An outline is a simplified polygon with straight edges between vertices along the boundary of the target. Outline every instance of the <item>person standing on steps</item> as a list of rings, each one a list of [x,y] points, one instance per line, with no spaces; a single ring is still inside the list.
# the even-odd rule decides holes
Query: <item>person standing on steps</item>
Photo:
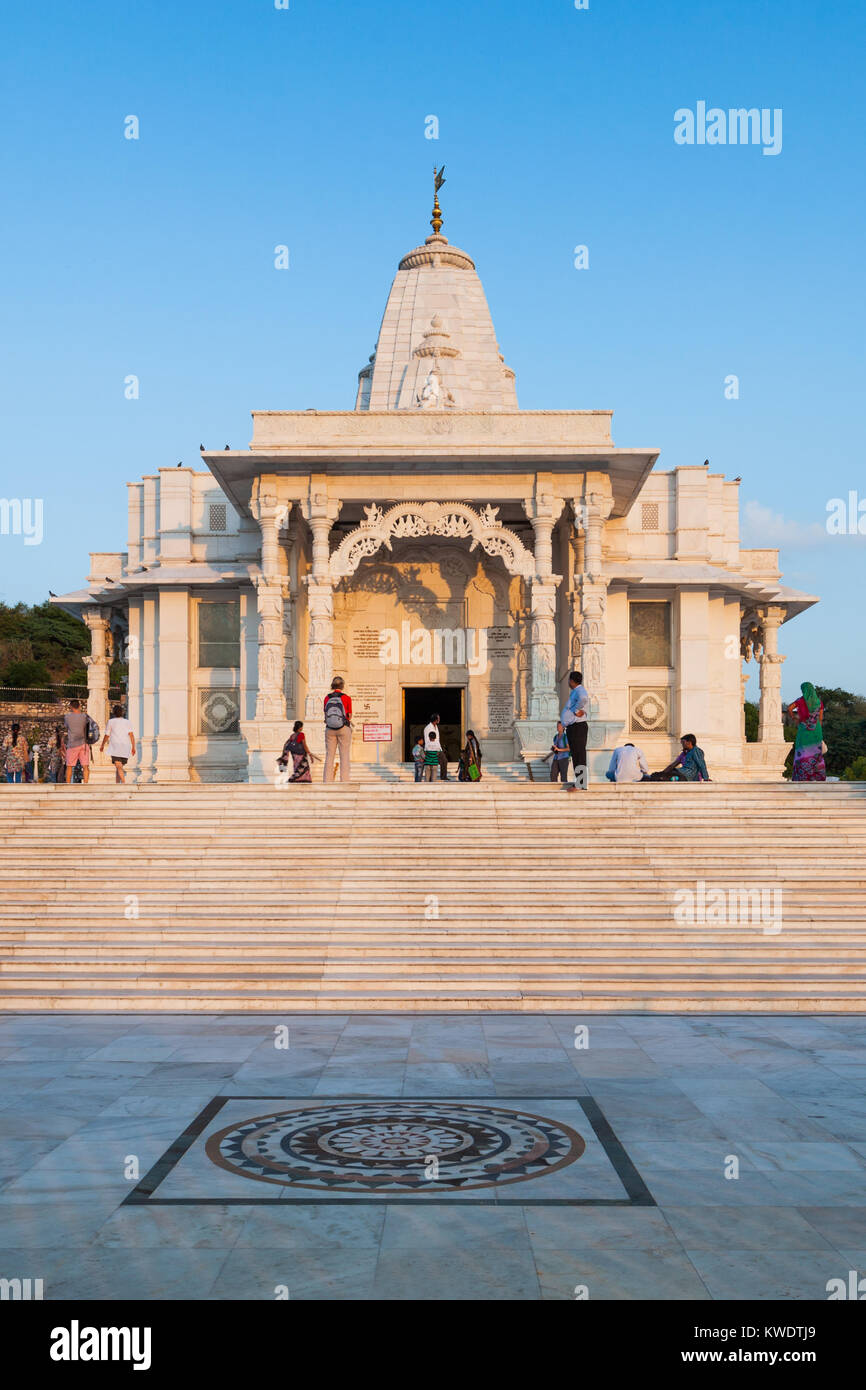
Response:
[[[414,779],[416,783],[423,780],[425,752],[423,737],[419,735],[412,749],[412,756],[414,764]]]
[[[564,727],[561,721],[557,721],[556,730],[550,752],[544,760],[550,762],[550,781],[555,782],[561,778],[562,782],[568,784],[568,765],[570,754]]]
[[[46,780],[56,785],[65,784],[65,767],[66,737],[64,725],[56,725],[54,733],[54,737],[48,748],[46,767]]]
[[[29,750],[26,740],[21,733],[21,727],[19,722],[12,722],[10,733],[5,736],[2,743],[2,763],[6,781],[10,783],[21,783],[24,778],[24,770],[29,757]]]
[[[466,780],[473,781],[481,780],[482,774],[481,770],[482,752],[479,741],[473,730],[469,728],[462,757]]]
[[[562,711],[560,721],[564,728],[573,766],[575,780],[573,784],[566,783],[566,790],[586,789],[588,782],[588,771],[586,759],[587,735],[588,730],[587,713],[589,702],[588,693],[582,683],[582,673],[576,670],[569,673],[568,682],[570,694]]]
[[[89,783],[90,767],[90,748],[87,742],[87,714],[81,710],[79,699],[72,699],[69,711],[64,716],[66,735],[66,782],[71,784],[76,765],[81,767],[82,777],[85,784]]]
[[[425,731],[424,777],[427,782],[434,782],[435,772],[439,766],[441,779],[441,767],[440,763],[441,749],[436,747],[438,740],[438,733],[432,722]]]
[[[325,697],[324,706],[326,741],[326,752],[323,779],[325,783],[334,780],[336,758],[339,751],[341,783],[350,781],[351,767],[352,703],[351,698],[345,691],[343,677],[335,676],[332,681],[330,693]]]
[[[447,770],[447,757],[445,752],[442,748],[439,731],[440,717],[439,713],[434,713],[424,731],[425,766],[430,764],[425,760],[429,758],[431,749],[437,753],[441,780],[449,780]]]
[[[823,703],[814,686],[807,681],[801,684],[801,698],[787,706],[788,719],[796,721],[792,781],[826,781],[826,767],[824,757],[826,749],[823,740],[822,718],[824,708]]]
[[[107,745],[109,757],[114,765],[116,783],[126,783],[125,768],[130,756],[134,757],[136,752],[134,735],[131,723],[123,715],[122,705],[117,704],[112,707],[111,717],[108,721],[99,751],[105,751]]]

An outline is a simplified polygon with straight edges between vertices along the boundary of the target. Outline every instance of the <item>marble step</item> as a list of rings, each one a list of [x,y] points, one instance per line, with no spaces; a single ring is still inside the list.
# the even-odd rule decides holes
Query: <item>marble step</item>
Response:
[[[34,988],[3,1001],[3,1011],[8,1013],[197,1014],[272,1014],[277,1011],[331,1015],[398,1013],[439,1015],[532,1013],[599,1014],[688,1014],[705,1015],[719,1012],[733,1015],[856,1014],[863,1012],[860,992],[817,994],[810,988],[776,996],[759,990],[718,998],[712,988],[660,995],[655,986],[634,989],[563,996],[544,991],[494,990],[478,995],[462,990],[418,991],[410,995],[394,990],[323,990],[312,996],[286,991],[282,996],[246,994],[232,997],[210,994],[192,995],[185,991],[153,993],[141,989],[136,995],[79,991],[64,985],[54,990]]]
[[[808,797],[800,787],[615,788],[602,785],[570,798],[557,787],[494,785],[492,778],[480,787],[349,786],[8,789],[0,798],[0,838],[11,866],[0,883],[0,1009],[10,1011],[339,1011],[389,1009],[453,1013],[467,1009],[616,1011],[865,1012],[866,1001],[866,788],[827,784]],[[782,888],[782,931],[758,922],[678,924],[672,919],[677,892],[701,879],[711,888]],[[140,917],[124,921],[125,899],[136,895]],[[423,919],[425,897],[438,897],[438,918]]]
[[[330,958],[316,962],[257,959],[252,974],[248,962],[180,959],[134,961],[105,959],[53,962],[49,969],[40,961],[16,960],[0,963],[4,985],[24,979],[85,978],[92,982],[111,977],[134,982],[141,976],[158,977],[162,984],[179,977],[200,982],[214,979],[237,985],[246,979],[263,983],[272,978],[309,982],[336,976],[350,980],[368,979],[383,987],[390,981],[411,986],[431,976],[480,984],[491,979],[530,979],[551,978],[562,985],[601,978],[612,981],[635,976],[683,979],[712,972],[713,979],[746,981],[756,976],[775,978],[775,972],[783,967],[787,983],[800,979],[866,977],[866,949],[857,958],[843,961],[805,959],[788,952],[744,955],[733,953],[722,959],[696,951],[684,957],[661,953],[626,959],[598,955],[550,961],[495,958],[487,961],[390,957],[365,961]]]

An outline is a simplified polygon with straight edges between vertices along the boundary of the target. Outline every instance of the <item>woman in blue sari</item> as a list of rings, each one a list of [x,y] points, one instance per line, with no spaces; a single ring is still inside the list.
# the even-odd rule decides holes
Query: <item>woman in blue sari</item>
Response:
[[[804,682],[801,686],[802,697],[788,706],[788,716],[797,723],[793,764],[792,781],[826,781],[826,770],[824,758],[822,722],[823,704],[812,683]]]

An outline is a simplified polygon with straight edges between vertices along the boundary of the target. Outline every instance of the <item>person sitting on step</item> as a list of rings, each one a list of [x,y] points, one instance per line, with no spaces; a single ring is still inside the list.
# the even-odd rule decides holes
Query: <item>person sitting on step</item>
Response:
[[[652,774],[650,780],[683,781],[698,781],[709,782],[710,780],[703,751],[698,747],[696,737],[692,734],[685,734],[681,739],[682,752],[675,760],[659,773]]]
[[[649,769],[643,752],[632,743],[627,743],[613,751],[609,767],[605,775],[608,780],[615,783],[628,782],[639,782],[649,778]]]

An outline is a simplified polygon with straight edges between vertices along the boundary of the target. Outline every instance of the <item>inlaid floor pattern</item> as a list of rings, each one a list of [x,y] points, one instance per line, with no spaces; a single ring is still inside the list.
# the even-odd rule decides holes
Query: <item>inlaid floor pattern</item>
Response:
[[[0,832],[4,861],[0,898],[0,1009],[7,1011],[463,1011],[866,1012],[866,785],[593,786],[585,793],[492,777],[479,784],[354,784],[329,786],[172,785],[0,788]],[[781,914],[756,920],[714,920],[711,891],[765,892],[763,903]],[[683,893],[695,893],[696,920],[683,920]]]

